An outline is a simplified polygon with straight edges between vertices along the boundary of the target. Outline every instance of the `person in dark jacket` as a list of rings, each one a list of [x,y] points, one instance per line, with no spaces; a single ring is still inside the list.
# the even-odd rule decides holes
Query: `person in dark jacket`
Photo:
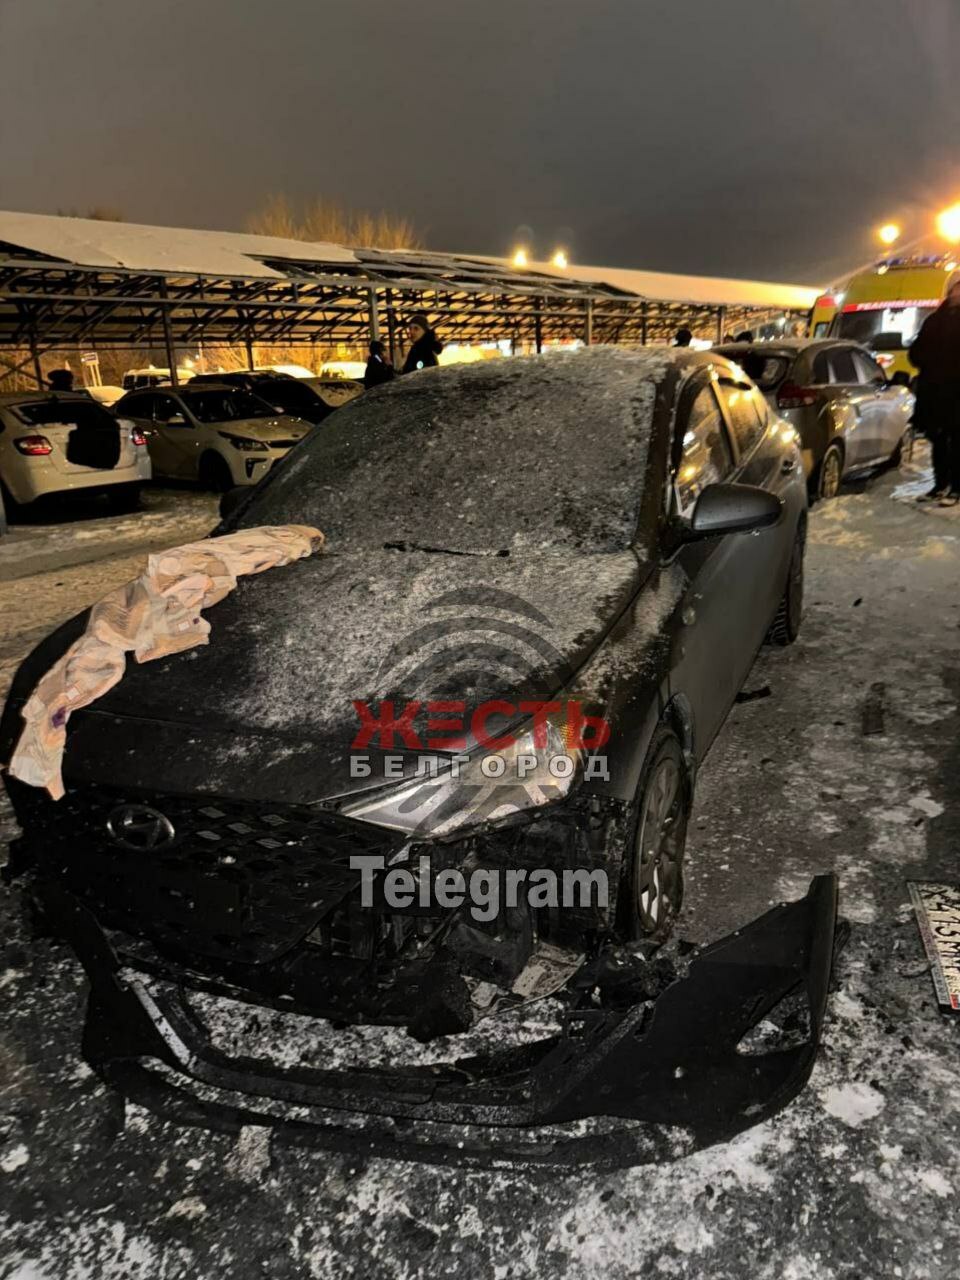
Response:
[[[402,371],[403,375],[429,367],[438,366],[438,357],[443,347],[432,328],[426,315],[422,313],[415,313],[408,323],[407,332],[411,344]]]
[[[51,371],[47,377],[48,389],[54,391],[71,392],[74,388],[74,374],[69,368],[59,368]]]
[[[913,421],[915,430],[927,437],[932,445],[934,486],[921,500],[939,499],[943,505],[952,505],[960,501],[960,273],[949,282],[945,300],[926,320],[909,351],[910,360],[919,370],[916,388],[916,403]]]
[[[681,327],[676,332],[674,339],[674,345],[677,347],[690,347],[693,335],[690,329],[686,327]]]
[[[363,379],[364,387],[369,389],[390,381],[395,375],[395,371],[391,362],[386,358],[384,345],[381,341],[375,340],[369,343],[369,354]]]

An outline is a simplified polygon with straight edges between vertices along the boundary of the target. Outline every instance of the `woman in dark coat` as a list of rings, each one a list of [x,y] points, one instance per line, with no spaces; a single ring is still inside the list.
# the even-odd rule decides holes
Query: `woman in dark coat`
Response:
[[[910,361],[920,370],[916,388],[916,404],[913,421],[915,429],[931,441],[934,472],[934,486],[922,500],[940,499],[942,503],[952,505],[960,500],[960,274],[950,281],[944,302],[927,318],[909,352]]]
[[[429,367],[438,366],[438,357],[443,347],[432,328],[426,315],[422,313],[417,313],[410,318],[407,331],[411,344],[402,371],[403,375]]]

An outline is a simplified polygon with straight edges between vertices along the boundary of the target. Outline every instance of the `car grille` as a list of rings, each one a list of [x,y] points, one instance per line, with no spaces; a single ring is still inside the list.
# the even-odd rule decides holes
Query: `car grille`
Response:
[[[274,439],[268,442],[271,448],[290,448],[299,442],[299,438],[292,438],[290,439]]]
[[[120,793],[108,788],[72,789],[60,803],[46,802],[25,830],[43,868],[55,874],[108,925],[148,938],[159,947],[178,956],[200,954],[242,964],[270,961],[299,942],[359,884],[359,872],[349,866],[350,855],[383,853],[386,858],[401,842],[394,834],[306,806],[256,804],[220,798]],[[131,850],[116,843],[106,826],[112,812],[126,804],[152,807],[167,817],[176,831],[173,842],[157,850]]]

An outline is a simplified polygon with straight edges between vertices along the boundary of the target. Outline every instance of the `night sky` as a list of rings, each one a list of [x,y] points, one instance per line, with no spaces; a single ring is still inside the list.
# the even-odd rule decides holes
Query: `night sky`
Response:
[[[915,235],[927,230],[937,209],[960,198],[960,3],[956,0],[392,0],[0,0],[0,208],[82,213],[92,206],[114,206],[131,221],[238,229],[270,192],[286,192],[294,201],[322,194],[358,207],[407,213],[433,249],[505,254],[520,227],[528,227],[541,257],[563,241],[574,261],[816,283],[870,259],[876,223],[898,216]]]

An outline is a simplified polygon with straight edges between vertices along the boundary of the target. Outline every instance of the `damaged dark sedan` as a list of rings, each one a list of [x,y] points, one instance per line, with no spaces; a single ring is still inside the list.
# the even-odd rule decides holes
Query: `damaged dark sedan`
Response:
[[[570,1125],[596,1115],[685,1127],[710,1140],[743,1127],[789,1100],[810,1073],[826,994],[835,921],[835,882],[820,877],[805,897],[681,962],[661,948],[681,909],[686,828],[698,769],[763,643],[790,644],[801,623],[807,494],[795,435],[729,360],[687,350],[593,350],[424,372],[353,401],[294,448],[256,489],[226,497],[218,534],[294,524],[323,530],[325,552],[244,580],[209,612],[210,644],[128,669],[113,690],[69,719],[60,801],[8,775],[5,781],[23,831],[11,862],[50,928],[75,947],[92,982],[84,1051],[119,1087],[193,1123],[284,1123],[294,1138],[356,1143],[358,1114],[369,1146],[424,1154],[450,1149],[446,1126],[485,1126],[503,1133],[556,1129],[551,1158],[566,1159]],[[413,1045],[448,1044],[445,1061],[345,1060],[330,1051],[290,1068],[236,1039],[219,1041],[203,1011],[230,1004],[323,1021],[333,1039],[373,1024]],[[10,760],[31,690],[87,624],[82,614],[42,643],[17,673],[0,728],[0,758]],[[549,999],[557,1025],[520,1043],[499,1036],[499,1019]],[[800,1029],[767,1053],[748,1048],[752,1028],[778,1008]],[[453,1143],[462,1158],[490,1148],[463,1135]]]

